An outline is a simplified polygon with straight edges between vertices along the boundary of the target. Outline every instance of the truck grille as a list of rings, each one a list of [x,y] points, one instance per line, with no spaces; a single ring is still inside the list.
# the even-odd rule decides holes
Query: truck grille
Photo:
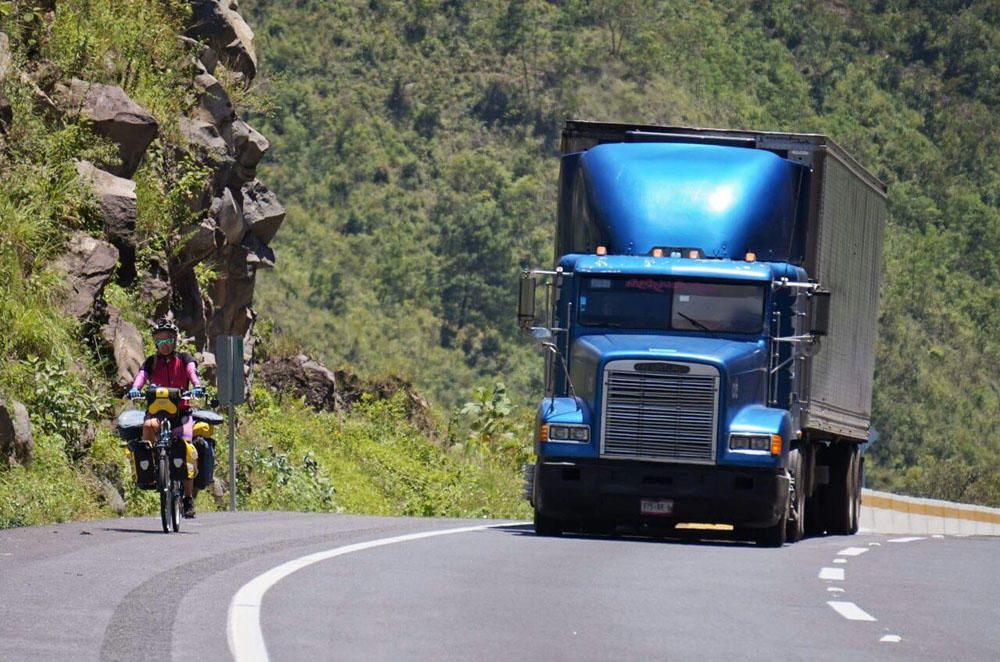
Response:
[[[693,463],[714,463],[719,378],[716,368],[699,364],[658,363],[672,370],[640,372],[634,368],[638,363],[647,368],[652,362],[617,361],[609,363],[605,372],[602,456]]]

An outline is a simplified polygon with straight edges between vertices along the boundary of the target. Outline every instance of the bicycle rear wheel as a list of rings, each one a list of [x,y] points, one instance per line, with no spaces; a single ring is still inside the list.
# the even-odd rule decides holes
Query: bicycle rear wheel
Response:
[[[181,507],[182,499],[182,491],[179,481],[173,481],[171,489],[172,498],[171,521],[171,525],[173,532],[179,532],[180,528]]]

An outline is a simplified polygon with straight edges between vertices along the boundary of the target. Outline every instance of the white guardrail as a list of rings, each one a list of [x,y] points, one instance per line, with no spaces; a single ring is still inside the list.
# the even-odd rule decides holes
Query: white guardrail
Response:
[[[931,499],[909,497],[866,489],[862,493],[862,502],[859,525],[861,532],[927,535],[1000,535],[1000,509],[969,505]]]

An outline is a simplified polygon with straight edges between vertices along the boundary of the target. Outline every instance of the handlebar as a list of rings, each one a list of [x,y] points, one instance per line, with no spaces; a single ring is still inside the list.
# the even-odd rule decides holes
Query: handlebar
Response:
[[[207,390],[203,387],[195,387],[195,389],[185,390],[180,390],[180,398],[185,401],[196,400],[203,400],[208,397]],[[155,393],[160,388],[164,388],[151,383],[140,390],[140,395],[130,397],[131,389],[125,394],[133,403],[140,401],[146,400],[151,393]],[[195,390],[201,388],[203,394],[199,395],[195,394]]]

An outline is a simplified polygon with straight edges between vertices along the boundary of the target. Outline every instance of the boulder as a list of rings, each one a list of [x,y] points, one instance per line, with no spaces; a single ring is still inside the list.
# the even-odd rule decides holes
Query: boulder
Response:
[[[207,342],[206,327],[207,322],[205,302],[199,287],[193,269],[180,274],[176,273],[172,274],[173,286],[179,306],[175,311],[175,321],[184,332],[194,338],[195,346],[199,348],[204,348]]]
[[[236,120],[236,113],[228,95],[223,87],[215,77],[206,72],[195,77],[195,87],[198,99],[197,119],[211,123],[220,128],[232,123]]]
[[[199,156],[213,159],[212,163],[218,163],[230,158],[229,147],[214,124],[201,119],[181,118],[180,123],[181,134],[191,148],[195,150]]]
[[[218,226],[222,231],[228,244],[239,245],[249,228],[240,209],[237,205],[230,189],[226,188],[220,197],[213,200],[209,214],[215,219]]]
[[[341,411],[344,404],[338,396],[337,375],[323,365],[304,354],[293,357],[272,358],[259,367],[260,378],[273,390],[290,392],[304,399],[306,404],[318,410]]]
[[[219,335],[245,335],[250,328],[255,317],[252,308],[252,302],[255,283],[255,265],[248,263],[248,252],[241,246],[227,246],[218,252],[217,268],[218,277],[212,285],[209,294],[213,304],[213,313],[209,321],[208,335],[213,338]]]
[[[276,261],[276,257],[272,249],[261,241],[257,236],[250,232],[246,232],[241,245],[247,252],[247,264],[255,268],[273,268]]]
[[[196,40],[186,36],[180,36],[180,41],[196,53],[195,58],[195,62],[198,66],[201,73],[206,73],[214,75],[218,62],[218,57],[213,50],[209,47]]]
[[[5,33],[0,32],[0,82],[3,82],[13,71],[13,59],[9,44],[9,38]]]
[[[115,512],[120,517],[124,515],[126,509],[126,505],[120,493],[111,482],[103,478],[97,480],[102,495],[109,508]]]
[[[107,166],[110,172],[121,177],[131,177],[137,169],[149,145],[158,134],[158,125],[154,117],[145,109],[131,100],[120,87],[87,82],[73,78],[68,85],[56,85],[57,104],[69,115],[81,117],[89,122],[94,132],[109,139],[117,145],[120,164]]]
[[[214,353],[207,351],[195,353],[195,359],[197,363],[200,378],[203,384],[216,384],[218,364]]]
[[[58,260],[57,265],[66,272],[71,290],[63,304],[65,311],[81,321],[90,317],[96,301],[103,293],[104,288],[115,272],[119,254],[117,249],[112,245],[94,238],[82,232],[75,232],[70,239],[68,252]]]
[[[153,303],[153,315],[156,319],[164,316],[169,312],[172,292],[169,273],[159,260],[153,259],[142,277],[140,285],[141,300]]]
[[[433,438],[435,434],[435,427],[432,419],[430,405],[416,390],[410,381],[398,375],[372,380],[364,380],[354,374],[344,370],[337,370],[336,375],[340,389],[338,393],[345,407],[349,409],[365,395],[371,396],[378,400],[389,400],[402,392],[406,416],[410,422]]]
[[[29,415],[24,405],[17,401],[8,401],[0,400],[0,462],[5,462],[9,465],[19,464],[23,466],[30,466],[34,453],[34,444]]]
[[[253,43],[253,32],[240,15],[229,7],[227,0],[191,0],[192,14],[187,32],[187,36],[203,41],[219,55],[221,60],[226,66],[242,75],[247,85],[255,77],[257,69],[257,59]]]
[[[0,134],[6,134],[9,130],[13,123],[13,109],[9,101],[1,89],[0,91]]]
[[[134,236],[137,213],[136,185],[134,181],[114,175],[98,168],[88,161],[78,161],[77,170],[81,178],[89,184],[98,200],[102,211],[105,232],[121,251],[122,246],[135,247]]]
[[[9,39],[5,33],[0,32],[0,85],[13,73],[13,60],[11,52],[9,48]],[[0,134],[6,134],[13,122],[13,108],[2,89],[0,89]]]
[[[207,122],[201,119],[184,118],[180,119],[180,130],[189,150],[197,162],[211,167],[212,171],[211,191],[221,191],[230,179],[235,162],[230,147],[216,126],[211,122]],[[202,201],[198,200],[195,207],[202,208]]]
[[[269,148],[269,143],[265,137],[242,120],[236,120],[229,129],[236,162],[231,183],[237,189],[256,177],[256,168],[266,152]]]
[[[198,263],[210,256],[225,241],[225,237],[213,219],[209,218],[187,228],[181,233],[184,243],[178,252],[171,268],[173,274],[189,271]]]
[[[102,336],[111,349],[116,368],[115,382],[121,389],[129,386],[138,372],[145,358],[145,348],[143,336],[133,324],[122,317],[120,311],[112,306],[108,306],[108,321],[101,329]]]
[[[278,200],[274,193],[267,189],[260,181],[255,179],[242,187],[241,191],[243,199],[243,216],[253,234],[265,244],[270,243],[280,227],[285,217],[285,210]]]

